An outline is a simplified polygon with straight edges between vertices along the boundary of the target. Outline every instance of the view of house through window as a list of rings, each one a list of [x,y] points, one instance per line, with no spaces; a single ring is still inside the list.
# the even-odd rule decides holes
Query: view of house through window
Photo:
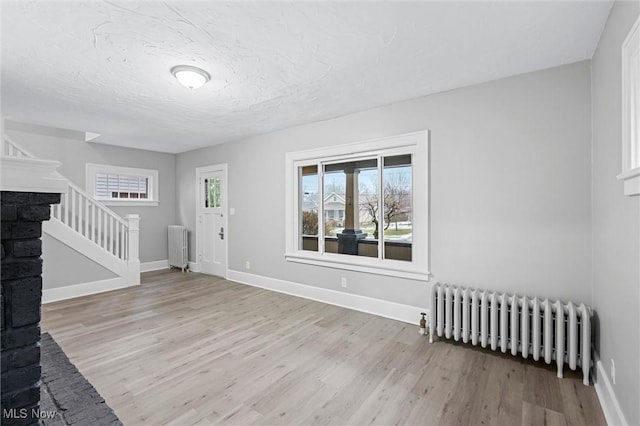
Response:
[[[413,229],[412,222],[412,154],[390,156],[379,156],[336,162],[322,162],[298,167],[299,185],[299,198],[300,250],[409,261],[412,260]]]
[[[382,228],[384,233],[385,247],[385,259],[411,260],[411,249],[407,251],[404,245],[408,244],[410,246],[413,241],[412,215],[413,211],[412,168],[411,155],[385,157],[383,171],[383,186],[382,190],[383,196]]]

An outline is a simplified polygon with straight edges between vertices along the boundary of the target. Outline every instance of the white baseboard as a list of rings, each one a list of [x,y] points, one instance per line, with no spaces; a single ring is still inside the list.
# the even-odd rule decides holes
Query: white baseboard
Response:
[[[196,262],[189,261],[188,263],[189,271],[194,272],[200,272],[198,268],[198,263]]]
[[[42,303],[47,303],[74,298],[124,288],[129,286],[125,278],[121,277],[114,278],[86,283],[79,284],[62,287],[43,290]]]
[[[146,272],[158,270],[165,269],[169,268],[169,265],[168,260],[159,260],[161,261],[156,261],[141,263],[140,268],[140,272]]]
[[[613,387],[606,372],[606,370],[597,353],[593,355],[597,371],[597,376],[594,385],[595,389],[607,423],[609,426],[628,425],[615,394]]]
[[[429,309],[411,306],[354,294],[326,289],[247,273],[228,269],[227,276],[228,280],[287,294],[359,311],[413,324],[418,324],[421,312],[428,312]]]

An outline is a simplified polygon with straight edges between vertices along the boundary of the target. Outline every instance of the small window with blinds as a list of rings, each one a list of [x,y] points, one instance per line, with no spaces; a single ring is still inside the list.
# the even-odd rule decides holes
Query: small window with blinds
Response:
[[[95,199],[148,199],[148,188],[149,178],[145,176],[122,175],[102,173],[97,173],[95,179]]]
[[[157,170],[120,167],[107,165],[91,164],[87,164],[87,188],[93,195],[95,199],[110,205],[157,205],[158,201],[157,193],[158,175]]]

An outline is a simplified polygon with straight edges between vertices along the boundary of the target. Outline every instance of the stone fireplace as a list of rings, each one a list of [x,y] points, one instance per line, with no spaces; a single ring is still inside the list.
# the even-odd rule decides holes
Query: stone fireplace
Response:
[[[29,425],[38,423],[40,414],[39,408],[41,371],[40,362],[40,328],[42,285],[42,244],[41,240],[42,222],[50,218],[50,206],[60,202],[60,194],[66,191],[68,182],[56,172],[60,162],[0,155],[1,274],[0,301],[0,399],[1,406],[0,421],[1,425]]]
[[[60,194],[54,193],[12,192],[2,191],[0,195],[1,207],[1,286],[0,309],[1,331],[1,390],[2,424],[37,424],[39,419],[40,381],[41,372],[40,361],[40,321],[42,286],[42,244],[41,239],[42,221],[49,219],[50,205],[60,202]]]

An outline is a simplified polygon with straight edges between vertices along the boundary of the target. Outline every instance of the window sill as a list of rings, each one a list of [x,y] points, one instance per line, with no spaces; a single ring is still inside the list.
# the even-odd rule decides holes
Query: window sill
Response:
[[[99,202],[107,206],[116,207],[132,207],[136,206],[139,207],[156,206],[160,205],[158,201],[144,201],[122,200],[123,201],[115,200],[98,200]]]
[[[416,269],[402,264],[406,262],[389,260],[385,261],[355,256],[338,255],[327,253],[322,255],[302,253],[297,252],[295,253],[285,253],[285,260],[292,262],[341,269],[367,273],[428,282],[430,273],[427,271]],[[371,259],[373,262],[366,262]]]
[[[633,169],[622,173],[617,176],[617,179],[623,181],[624,185],[624,195],[631,196],[640,195],[640,166]]]

